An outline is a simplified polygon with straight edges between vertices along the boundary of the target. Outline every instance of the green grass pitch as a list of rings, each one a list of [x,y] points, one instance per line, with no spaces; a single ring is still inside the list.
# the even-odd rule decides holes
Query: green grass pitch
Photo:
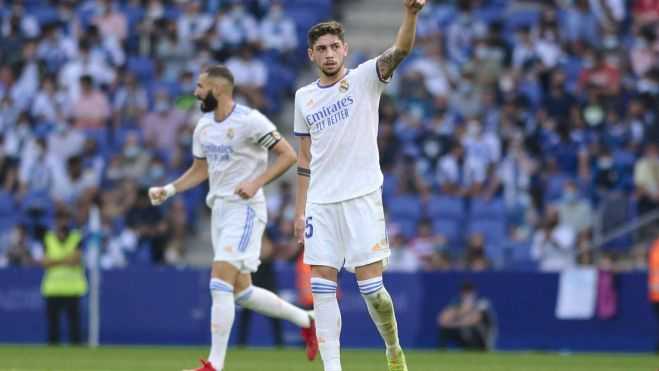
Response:
[[[65,371],[119,370],[124,371],[166,371],[197,367],[197,358],[207,355],[207,348],[177,347],[115,347],[105,346],[95,350],[84,348],[32,346],[5,346],[0,346],[0,371],[14,370]],[[409,370],[414,371],[634,371],[659,371],[659,357],[646,355],[590,354],[560,355],[552,353],[489,353],[411,351],[407,353]],[[322,361],[308,362],[301,349],[229,349],[225,371],[322,371]],[[383,351],[347,350],[343,353],[343,370],[348,371],[387,371]]]

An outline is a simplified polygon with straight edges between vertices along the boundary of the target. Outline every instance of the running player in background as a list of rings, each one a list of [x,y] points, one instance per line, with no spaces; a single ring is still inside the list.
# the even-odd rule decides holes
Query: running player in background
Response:
[[[194,131],[192,149],[194,157],[192,165],[179,179],[162,187],[151,187],[149,193],[152,204],[159,205],[177,193],[183,192],[196,186],[208,179],[211,187],[205,201],[211,209],[212,240],[214,255],[210,283],[210,290],[212,298],[211,319],[211,351],[207,362],[203,361],[199,371],[223,370],[228,341],[235,314],[235,304],[271,317],[286,319],[302,328],[302,335],[307,343],[307,355],[310,361],[314,359],[318,351],[313,316],[303,310],[284,301],[273,293],[252,285],[250,272],[255,272],[260,262],[259,258],[262,238],[267,218],[265,199],[262,187],[282,175],[296,160],[295,152],[286,140],[280,136],[274,124],[258,111],[235,103],[233,99],[234,80],[232,74],[225,66],[210,66],[199,76],[195,96],[201,103],[201,110],[206,113],[200,118]],[[277,156],[275,161],[268,167],[268,150]]]
[[[343,65],[349,46],[345,43],[343,26],[336,22],[328,22],[315,25],[308,32],[308,56],[317,66],[319,80],[296,91],[294,130],[300,141],[296,203],[295,234],[297,241],[305,245],[304,262],[312,266],[311,283],[319,347],[325,371],[341,371],[340,346],[341,316],[336,297],[337,273],[343,266],[354,272],[369,312],[386,345],[386,354],[389,370],[407,370],[405,358],[399,343],[397,325],[392,301],[383,284],[382,275],[390,252],[386,233],[381,191],[383,176],[380,169],[377,142],[379,100],[385,85],[391,78],[396,67],[411,51],[415,37],[417,16],[426,0],[404,0],[404,17],[394,45],[378,57],[365,62],[354,69],[348,69]]]

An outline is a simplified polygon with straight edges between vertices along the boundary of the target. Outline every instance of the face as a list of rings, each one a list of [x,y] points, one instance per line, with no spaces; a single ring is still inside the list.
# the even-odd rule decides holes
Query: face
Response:
[[[217,93],[217,87],[212,88],[209,82],[206,73],[201,74],[198,80],[194,95],[201,103],[200,110],[205,113],[214,111],[218,106],[218,102],[213,93]]]
[[[317,39],[312,48],[307,50],[310,60],[314,62],[323,75],[330,77],[335,76],[342,68],[348,52],[348,45],[340,40],[338,36],[330,34],[326,34]]]

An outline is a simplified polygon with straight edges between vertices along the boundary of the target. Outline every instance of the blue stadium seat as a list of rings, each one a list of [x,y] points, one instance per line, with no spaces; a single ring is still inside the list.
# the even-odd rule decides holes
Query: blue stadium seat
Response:
[[[0,191],[0,217],[9,215],[10,216],[14,214],[15,210],[15,204],[14,199],[12,195],[4,191]]]
[[[426,207],[426,216],[427,216],[433,219],[450,219],[458,222],[462,220],[465,215],[464,200],[461,198],[453,197],[435,196],[430,199]]]
[[[461,237],[461,227],[462,225],[460,221],[449,219],[437,219],[433,221],[433,230],[434,234],[441,234],[445,235],[448,241],[448,245],[450,249],[455,250],[460,249],[463,245],[463,240]]]
[[[132,72],[141,80],[142,84],[146,85],[150,83],[154,76],[154,62],[152,58],[146,57],[131,56],[128,59],[126,67],[128,71]]]
[[[398,219],[392,218],[392,221],[400,227],[400,230],[403,236],[406,241],[410,240],[416,236],[418,228],[418,223],[416,220],[402,219]]]
[[[391,218],[397,220],[405,219],[417,221],[421,218],[422,215],[421,202],[418,196],[412,195],[398,195],[391,198],[387,206]]]
[[[468,225],[468,232],[467,236],[476,233],[481,234],[485,239],[488,246],[492,244],[501,244],[505,242],[507,238],[507,227],[505,221],[498,219],[490,219],[486,220],[471,220]]]
[[[502,198],[495,198],[487,201],[477,198],[472,199],[469,215],[470,220],[480,220],[495,219],[505,223],[507,217],[507,213],[505,204]]]
[[[511,12],[506,15],[504,19],[507,31],[513,33],[519,28],[523,26],[527,26],[531,27],[537,24],[539,19],[540,12],[536,9],[519,9]]]
[[[57,10],[53,7],[49,6],[37,6],[33,7],[29,10],[29,14],[33,15],[37,20],[41,26],[57,21],[59,17]]]
[[[561,197],[565,183],[572,180],[572,181],[576,180],[574,178],[564,173],[554,175],[550,176],[547,181],[544,194],[545,203],[557,201]]]

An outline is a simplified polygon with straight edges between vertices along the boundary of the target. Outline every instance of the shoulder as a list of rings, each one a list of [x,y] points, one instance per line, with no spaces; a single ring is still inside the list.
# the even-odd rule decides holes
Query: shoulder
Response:
[[[316,80],[302,87],[297,90],[295,96],[296,100],[300,97],[304,97],[305,95],[318,89],[317,84],[318,81]]]
[[[209,113],[205,113],[200,117],[199,117],[195,126],[195,131],[199,130],[203,127],[207,125],[212,124],[214,120],[213,114],[214,113],[210,112]]]

